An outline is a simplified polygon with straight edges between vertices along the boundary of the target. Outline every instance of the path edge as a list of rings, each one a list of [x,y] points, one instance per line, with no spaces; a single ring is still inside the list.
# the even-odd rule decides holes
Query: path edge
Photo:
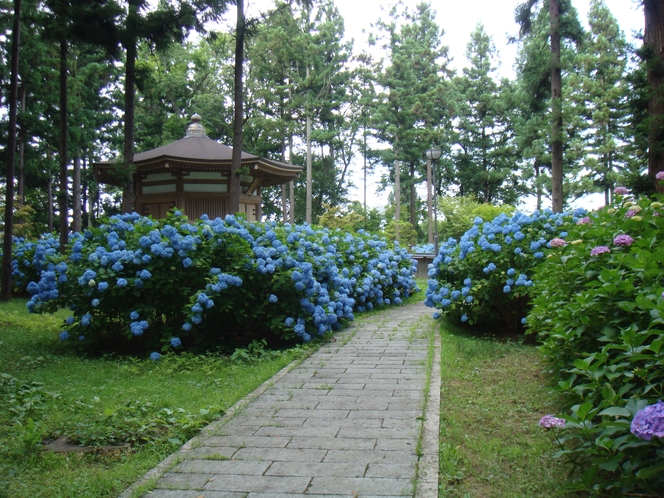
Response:
[[[438,328],[434,325],[433,329],[434,337],[434,346],[433,363],[431,371],[431,379],[429,387],[429,394],[426,401],[421,439],[421,449],[422,455],[418,462],[417,483],[414,498],[437,498],[439,490],[440,412],[441,390],[441,340]]]

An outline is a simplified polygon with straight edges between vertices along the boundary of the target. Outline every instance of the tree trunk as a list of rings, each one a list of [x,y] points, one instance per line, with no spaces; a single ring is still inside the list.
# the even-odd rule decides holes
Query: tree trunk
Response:
[[[648,55],[647,66],[647,79],[650,90],[650,99],[648,105],[649,125],[648,148],[648,175],[654,183],[657,192],[664,193],[664,187],[654,177],[660,171],[664,171],[664,3],[660,0],[644,0],[644,13],[645,19],[644,44]]]
[[[312,164],[311,141],[311,120],[309,104],[309,95],[307,98],[306,134],[306,140],[307,144],[306,153],[307,153],[306,160],[306,200],[305,221],[307,224],[311,224],[312,218]],[[306,73],[307,82],[310,75],[309,67],[307,64]]]
[[[47,192],[48,206],[48,232],[51,233],[54,231],[54,220],[53,197],[53,183],[52,160],[52,151],[50,147],[47,148],[48,174]]]
[[[285,223],[287,222],[287,215],[288,211],[287,198],[288,195],[287,190],[287,186],[285,183],[281,185],[282,216],[282,222]],[[285,163],[286,161],[286,144],[285,137],[282,137],[282,141],[281,146],[282,150],[281,157],[281,161]],[[283,107],[283,98],[282,100],[282,109]]]
[[[561,74],[561,55],[559,9],[559,0],[549,0],[551,51],[551,104],[552,108],[551,139],[552,169],[552,210],[556,213],[562,212],[563,204],[563,163],[562,120],[562,106],[561,91],[562,87]]]
[[[542,195],[543,197],[542,189],[540,181],[540,163],[538,158],[535,158],[534,167],[535,176],[536,194],[536,210],[540,210],[542,206]]]
[[[401,196],[400,179],[400,162],[397,160],[395,160],[394,170],[395,178],[395,189],[394,193],[395,203],[395,220],[399,221],[400,219]]]
[[[16,144],[17,116],[19,56],[20,50],[20,22],[21,0],[14,0],[14,16],[12,32],[11,75],[9,95],[9,120],[8,133],[7,156],[5,218],[3,241],[2,272],[2,279],[0,293],[0,299],[7,301],[11,300],[12,294],[12,245],[13,227],[15,156]]]
[[[66,40],[62,40],[60,44],[60,104],[59,145],[60,185],[58,195],[59,214],[60,218],[59,226],[60,230],[60,252],[64,255],[68,242],[69,225],[68,222],[68,173],[67,169],[68,163],[68,127],[67,120],[68,116],[67,87],[67,59],[68,45]]]
[[[122,213],[130,213],[133,211],[134,199],[134,181],[133,177],[134,169],[134,125],[135,103],[135,64],[137,55],[136,38],[130,34],[131,38],[126,47],[125,90],[124,140],[124,180],[122,206]],[[130,4],[130,17],[132,9],[137,8]]]
[[[81,232],[82,224],[81,193],[81,169],[80,165],[81,161],[80,155],[78,153],[74,159],[74,164],[72,188],[72,202],[73,218],[72,231],[76,233]]]
[[[427,172],[427,210],[428,239],[428,243],[433,243],[433,232],[432,191],[432,159],[427,158],[426,166]]]
[[[24,172],[25,161],[26,124],[21,121],[19,129],[19,168],[17,186],[17,196],[21,205],[25,205],[25,170]],[[26,91],[25,84],[21,84],[20,95],[21,115],[24,115],[26,108]]]
[[[289,181],[289,221],[292,225],[295,223],[295,203],[294,184],[294,180]],[[293,163],[293,135],[289,132],[288,142],[289,150],[289,156],[288,163],[292,165]]]
[[[245,24],[244,7],[244,0],[237,0],[236,4],[237,8],[236,35],[235,58],[234,87],[234,126],[232,159],[230,175],[230,185],[229,214],[235,214],[240,211],[241,182],[240,181],[241,157],[243,146],[243,73],[244,51]]]
[[[410,182],[410,221],[414,228],[417,226],[416,199],[416,193],[414,176],[415,174],[415,166],[412,161],[410,164],[409,178]]]
[[[364,213],[366,217],[367,211],[367,152],[366,154],[367,148],[367,139],[366,124],[363,127],[363,145],[364,143],[363,152],[363,201]]]

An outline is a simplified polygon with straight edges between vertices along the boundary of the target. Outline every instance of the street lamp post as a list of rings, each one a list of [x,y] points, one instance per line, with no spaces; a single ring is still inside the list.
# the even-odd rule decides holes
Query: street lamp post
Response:
[[[433,233],[434,253],[434,257],[438,256],[439,246],[438,234],[437,215],[437,197],[435,189],[436,181],[436,174],[435,161],[441,157],[442,153],[442,148],[435,146],[426,151],[427,163],[428,170],[431,168],[433,185],[433,208],[434,218]],[[431,207],[430,200],[431,196],[429,196],[429,215],[431,212]],[[431,191],[431,182],[429,185],[429,191]]]

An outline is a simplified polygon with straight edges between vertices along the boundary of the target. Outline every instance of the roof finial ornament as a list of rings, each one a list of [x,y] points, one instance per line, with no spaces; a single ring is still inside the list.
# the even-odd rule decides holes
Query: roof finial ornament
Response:
[[[191,124],[188,126],[185,137],[195,136],[200,137],[205,137],[206,133],[205,129],[200,122],[202,118],[199,114],[196,113],[191,116]]]

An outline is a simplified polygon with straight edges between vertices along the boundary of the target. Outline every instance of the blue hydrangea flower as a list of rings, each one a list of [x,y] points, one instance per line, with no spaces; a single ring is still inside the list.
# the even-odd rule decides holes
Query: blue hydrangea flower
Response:
[[[137,320],[139,317],[140,316],[138,312],[134,310],[130,314],[130,319],[133,320]]]
[[[278,298],[275,294],[271,294],[269,297],[269,301],[270,303],[274,303],[278,302]]]
[[[93,307],[97,307],[100,303],[99,299],[95,298],[96,299],[93,299],[91,303]]]
[[[468,316],[465,314],[461,316],[461,321],[463,322],[467,322],[468,320]]]
[[[157,352],[152,352],[149,357],[151,361],[157,361],[161,358],[161,354]]]
[[[133,335],[136,336],[140,336],[143,334],[144,330],[148,328],[149,325],[147,321],[143,320],[144,321],[135,321],[130,323],[130,329]]]
[[[174,337],[170,339],[170,344],[173,348],[177,348],[181,346],[181,342],[180,338],[176,337]]]
[[[66,341],[69,337],[69,333],[66,331],[62,331],[59,335],[60,340],[62,341]]]
[[[511,286],[507,285],[506,284],[503,288],[503,292],[505,293],[509,293],[511,290]]]
[[[127,284],[128,283],[126,279],[122,278],[118,278],[120,279],[117,279],[117,286],[120,287],[125,287]]]

